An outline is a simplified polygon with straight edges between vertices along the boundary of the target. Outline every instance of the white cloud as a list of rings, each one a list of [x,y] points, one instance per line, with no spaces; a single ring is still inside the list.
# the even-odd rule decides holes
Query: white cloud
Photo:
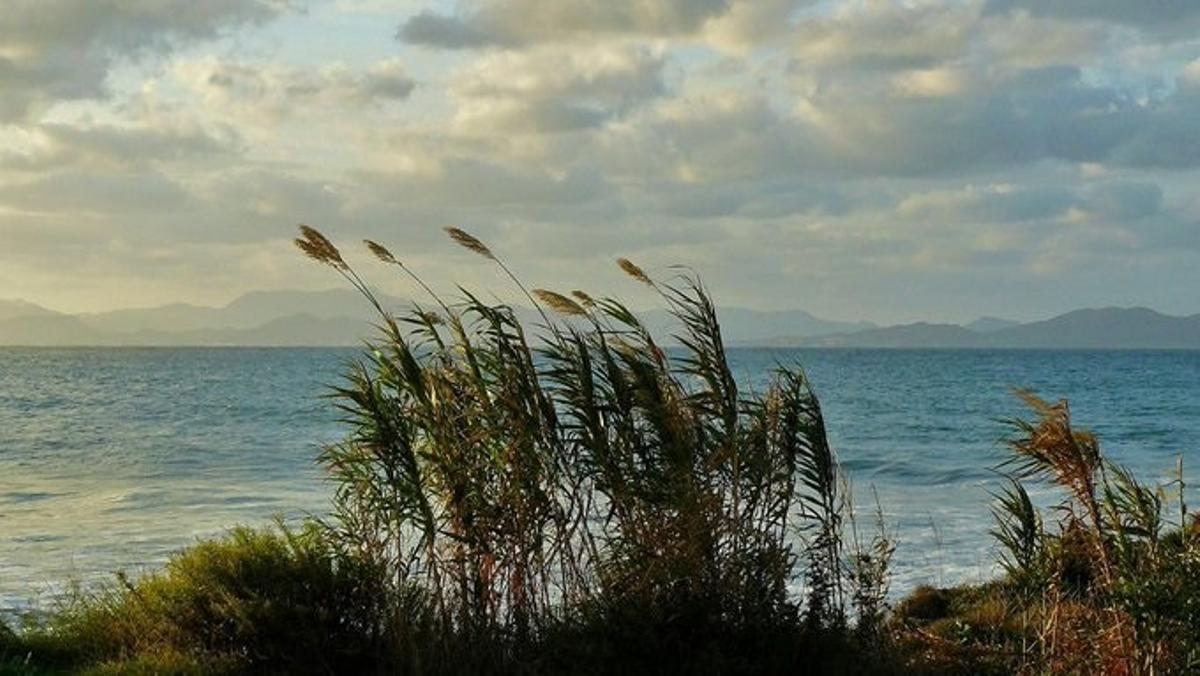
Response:
[[[592,127],[666,92],[663,77],[664,60],[661,54],[649,49],[625,45],[602,45],[594,47],[572,48],[555,46],[539,47],[524,51],[503,51],[483,56],[456,77],[451,90],[459,104],[455,125],[459,131],[471,134],[523,131],[559,132]]]

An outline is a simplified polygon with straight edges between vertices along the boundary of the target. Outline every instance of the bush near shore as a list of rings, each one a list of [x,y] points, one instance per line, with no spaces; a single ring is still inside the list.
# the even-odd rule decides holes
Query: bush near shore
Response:
[[[367,242],[371,254],[427,291],[431,304],[397,315],[384,308],[332,241],[307,226],[297,243],[305,254],[343,276],[379,310],[381,332],[331,396],[350,433],[318,456],[335,488],[332,517],[290,528],[236,529],[223,539],[198,544],[173,557],[161,572],[73,596],[49,615],[14,628],[0,626],[0,674],[313,673],[481,674],[628,673],[962,673],[1190,673],[1200,665],[1200,531],[1185,502],[1183,476],[1169,486],[1149,487],[1103,457],[1094,435],[1073,428],[1068,408],[1022,393],[1034,415],[1012,422],[1010,484],[996,496],[994,535],[1002,550],[1003,577],[983,586],[915,590],[893,608],[887,605],[892,540],[880,511],[866,524],[857,516],[828,438],[819,403],[800,368],[781,366],[762,392],[741,392],[730,372],[714,307],[700,281],[685,273],[664,281],[623,259],[621,270],[660,297],[679,319],[681,351],[670,356],[622,302],[577,291],[528,290],[487,245],[463,231],[449,229],[454,242],[496,264],[541,314],[539,335],[531,339],[511,308],[471,297],[448,304],[381,244]],[[1035,507],[1024,486],[1033,480],[1057,487],[1063,500],[1048,511]]]

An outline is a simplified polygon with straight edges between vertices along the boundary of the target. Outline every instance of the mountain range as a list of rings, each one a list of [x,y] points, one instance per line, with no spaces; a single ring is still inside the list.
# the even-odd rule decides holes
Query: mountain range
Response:
[[[906,348],[1038,348],[1079,349],[1200,349],[1200,314],[1183,317],[1166,315],[1146,308],[1081,309],[1041,321],[1003,325],[993,322],[983,324],[986,330],[977,322],[964,326],[952,324],[916,323],[772,342],[776,345],[798,345],[823,347]]]
[[[0,300],[0,345],[59,346],[353,346],[373,334],[371,308],[352,290],[269,291],[248,293],[221,307],[178,304],[86,314],[63,314],[20,300]],[[1200,349],[1200,314],[1183,317],[1166,315],[1146,308],[1110,308],[1077,310],[1042,321],[1025,323],[988,316],[963,325],[925,322],[880,327],[868,322],[841,322],[822,319],[802,310],[764,311],[724,306],[720,311],[724,336],[729,345],[782,347],[939,348],[987,348]],[[644,322],[656,334],[669,334],[676,324],[664,309],[641,313]],[[385,307],[402,308],[411,304],[402,298],[381,296]],[[518,307],[518,316],[533,325],[538,317],[531,309]]]

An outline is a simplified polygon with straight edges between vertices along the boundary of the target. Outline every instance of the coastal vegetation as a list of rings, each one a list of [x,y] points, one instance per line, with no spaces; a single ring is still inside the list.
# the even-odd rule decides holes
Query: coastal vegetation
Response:
[[[0,673],[790,673],[1186,673],[1200,666],[1200,533],[1186,503],[1182,467],[1174,484],[1150,487],[1103,457],[1096,437],[1073,426],[1068,407],[1022,392],[1032,416],[1012,421],[1007,486],[995,496],[995,533],[1003,575],[989,584],[948,589],[920,588],[891,605],[889,564],[896,545],[881,508],[863,513],[829,443],[820,402],[799,366],[781,364],[761,391],[742,388],[730,370],[714,304],[696,275],[679,268],[663,279],[622,258],[622,272],[658,296],[679,322],[668,350],[619,299],[585,292],[528,288],[485,243],[458,229],[447,230],[453,241],[499,268],[542,319],[535,328],[520,322],[511,307],[459,290],[452,299],[437,293],[382,244],[366,242],[369,253],[428,295],[428,302],[399,313],[386,308],[333,241],[305,226],[296,244],[306,255],[344,277],[378,312],[379,333],[329,397],[343,417],[348,436],[317,456],[334,489],[328,517],[262,530],[239,529],[181,552],[159,573],[69,595],[57,610],[0,631]],[[1047,488],[1061,497],[1042,507]]]

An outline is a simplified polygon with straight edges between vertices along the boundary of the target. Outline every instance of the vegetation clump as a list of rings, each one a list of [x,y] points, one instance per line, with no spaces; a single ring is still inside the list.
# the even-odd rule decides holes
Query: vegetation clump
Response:
[[[384,308],[333,243],[308,227],[296,243],[307,255],[341,274],[379,310],[382,337],[334,395],[352,434],[319,457],[337,486],[332,533],[342,546],[390,572],[393,586],[414,585],[426,592],[442,637],[481,652],[479,665],[533,665],[554,657],[560,646],[583,646],[596,657],[644,654],[650,667],[696,665],[725,658],[752,667],[758,656],[776,654],[803,625],[811,634],[879,623],[891,545],[883,533],[866,543],[844,538],[845,493],[817,399],[800,369],[780,367],[762,393],[740,392],[729,367],[714,305],[698,279],[684,272],[660,282],[629,260],[619,260],[622,271],[657,294],[677,318],[679,351],[669,355],[629,308],[614,298],[527,288],[486,244],[459,229],[447,229],[454,242],[498,265],[540,314],[535,336],[511,307],[485,303],[464,290],[462,300],[447,304],[382,244],[366,243],[378,260],[397,267],[429,294],[430,305],[396,315]],[[805,594],[798,598],[790,588],[803,571]],[[736,648],[745,654],[704,655]]]
[[[163,570],[134,581],[121,576],[117,584],[94,591],[80,590],[64,599],[56,611],[42,618],[31,618],[21,632],[0,628],[0,673],[35,673],[83,670],[98,673],[200,673],[273,670],[283,673],[328,673],[367,665],[378,650],[379,623],[382,617],[379,576],[362,562],[336,552],[322,530],[310,523],[301,529],[278,528],[271,530],[234,529],[223,539],[199,543],[172,558]]]
[[[1008,485],[996,497],[994,536],[1001,548],[1002,579],[989,585],[945,590],[919,588],[897,607],[892,620],[908,648],[928,664],[1005,673],[1183,674],[1200,670],[1200,536],[1195,515],[1186,506],[1182,464],[1176,480],[1162,487],[1140,483],[1129,471],[1105,458],[1093,433],[1073,427],[1067,402],[1050,403],[1023,391],[1019,394],[1035,414],[1031,420],[1012,419]],[[1036,507],[1025,486],[1028,481],[1042,481],[1060,492],[1061,500],[1047,511]]]

